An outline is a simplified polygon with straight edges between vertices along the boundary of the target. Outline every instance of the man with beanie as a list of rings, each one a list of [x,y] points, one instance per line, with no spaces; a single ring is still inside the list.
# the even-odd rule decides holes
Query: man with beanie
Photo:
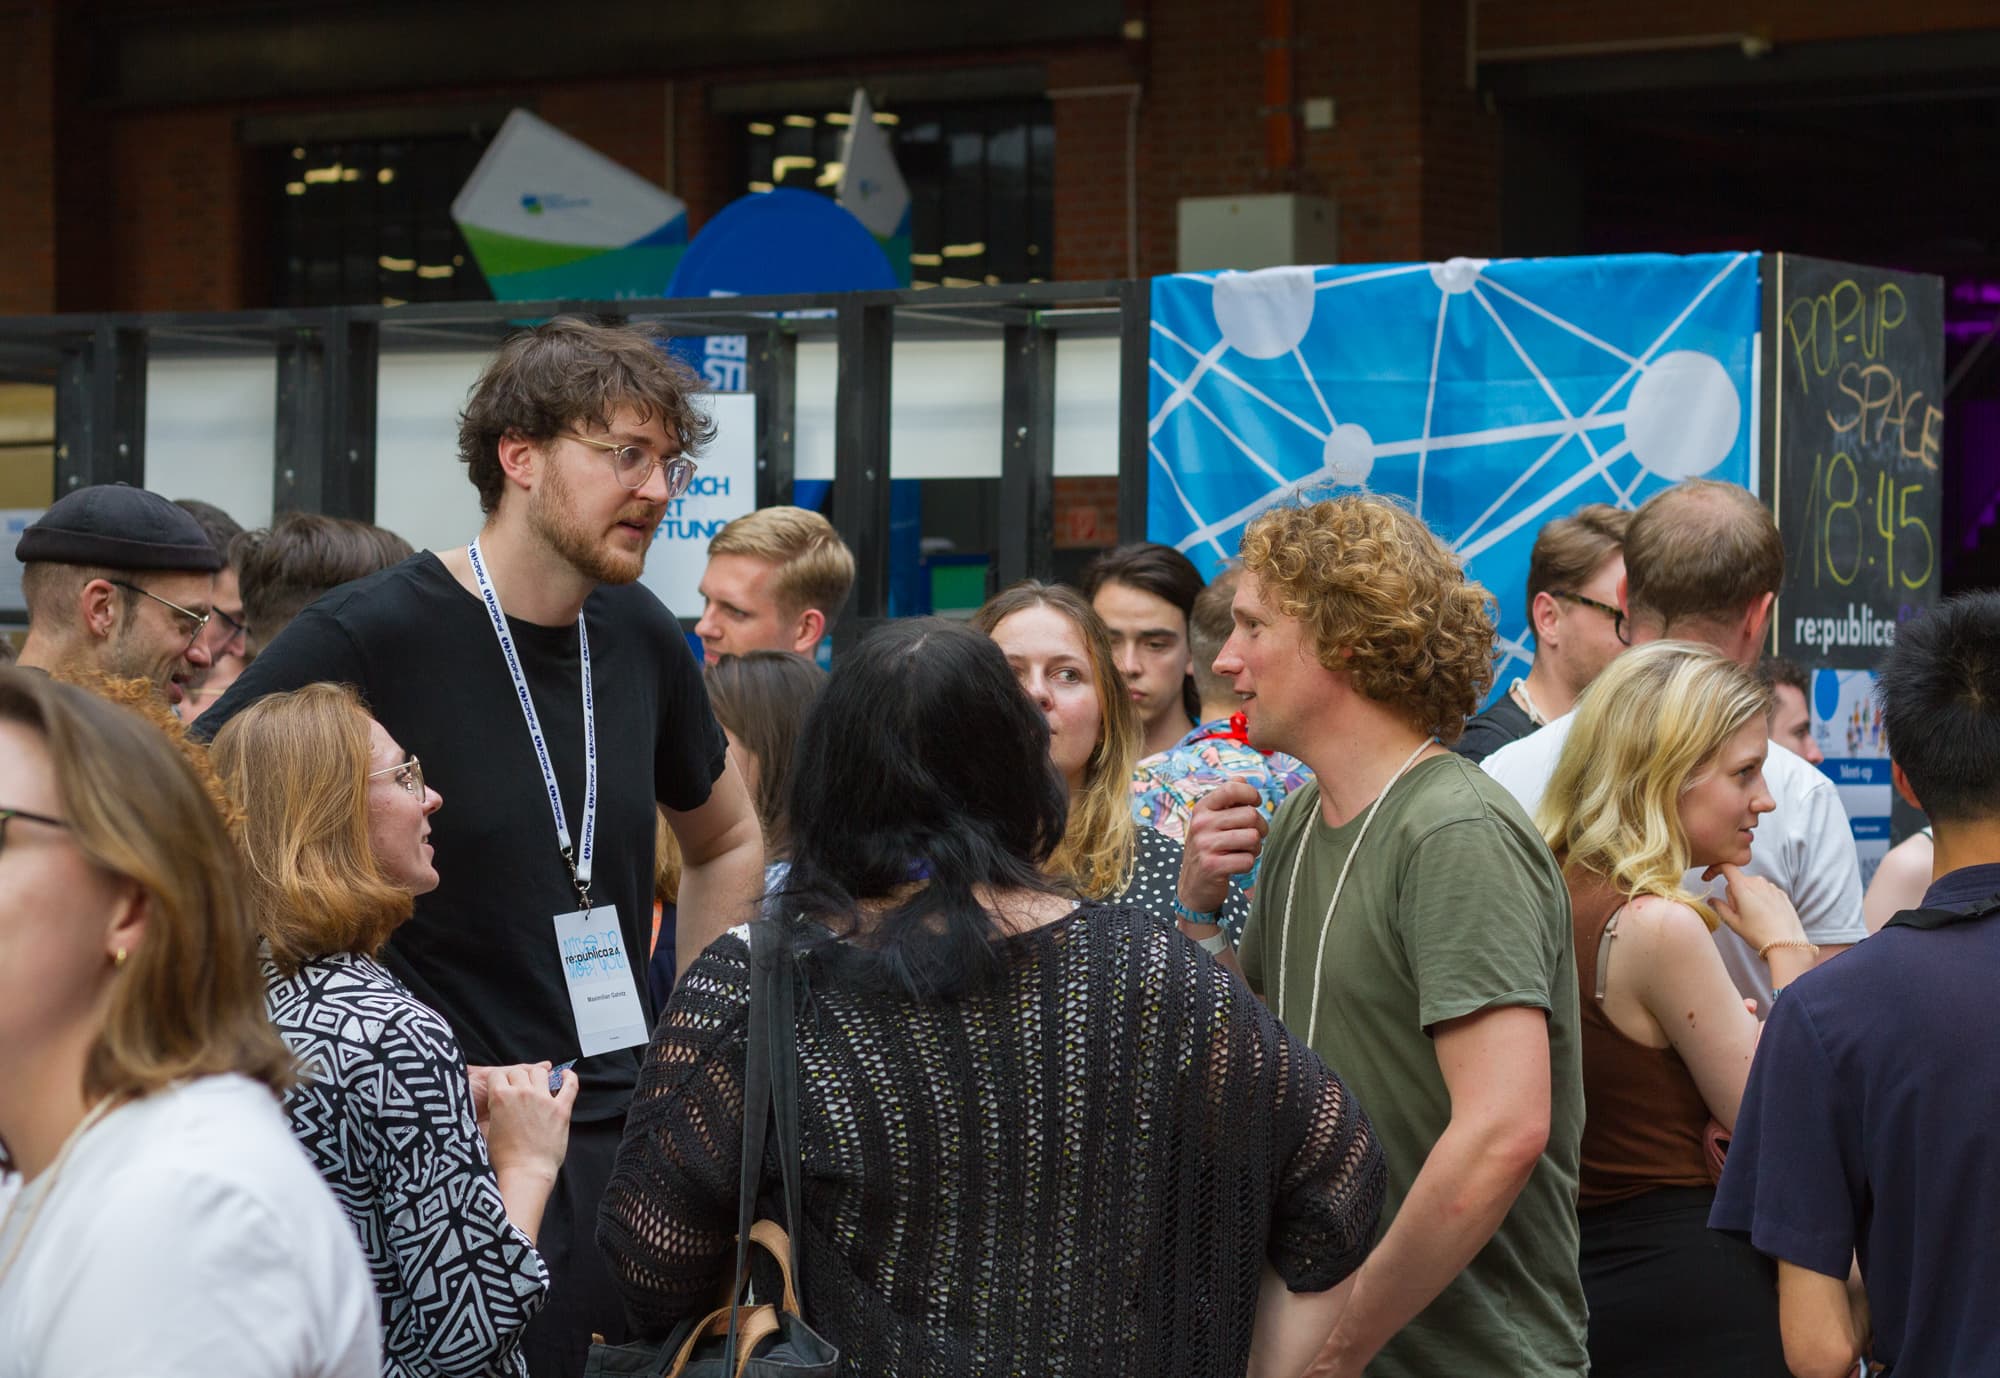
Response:
[[[172,707],[182,703],[190,676],[211,664],[201,635],[210,617],[215,573],[225,563],[195,518],[172,502],[143,489],[113,483],[83,488],[62,498],[20,536],[15,556],[23,563],[22,586],[30,624],[17,664],[58,675],[92,672],[150,680]]]

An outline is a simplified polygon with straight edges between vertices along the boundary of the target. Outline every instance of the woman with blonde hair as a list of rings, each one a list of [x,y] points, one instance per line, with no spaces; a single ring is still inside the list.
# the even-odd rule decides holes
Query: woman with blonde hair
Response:
[[[317,684],[259,700],[225,724],[212,745],[216,764],[243,813],[239,839],[248,862],[251,907],[264,939],[266,998],[272,1020],[308,1073],[286,1098],[293,1134],[340,1201],[367,1255],[381,1309],[383,1376],[525,1374],[519,1340],[549,1291],[548,1274],[533,1242],[564,1154],[577,1076],[545,1064],[483,1069],[477,1094],[447,1021],[409,992],[377,958],[389,936],[412,912],[414,899],[439,884],[428,839],[430,817],[442,805],[415,756],[405,753],[344,685]]]
[[[1139,749],[1140,722],[1133,698],[1115,662],[1109,632],[1088,603],[1070,589],[1029,580],[1000,591],[974,614],[971,624],[998,644],[1024,690],[1046,716],[1050,734],[1050,757],[1069,788],[1070,804],[1066,832],[1047,864],[1050,873],[1082,899],[1144,908],[1164,921],[1183,921],[1189,936],[1215,955],[1226,953],[1240,935],[1249,906],[1240,888],[1232,886],[1221,910],[1213,915],[1185,909],[1177,894],[1182,858],[1182,844],[1134,822],[1129,785]]]
[[[94,1373],[353,1378],[379,1373],[379,1334],[366,1270],[340,1212],[286,1130],[275,1096],[292,1081],[293,1060],[265,1017],[253,929],[229,835],[195,772],[161,731],[135,713],[37,673],[0,670],[0,1066],[0,1145],[0,1374],[7,1378]]]
[[[1710,934],[1724,922],[1756,950],[1780,990],[1810,967],[1816,955],[1788,898],[1774,884],[1743,873],[1758,820],[1775,806],[1761,774],[1768,746],[1769,692],[1752,673],[1705,646],[1660,640],[1619,657],[1584,693],[1536,821],[1562,864],[1571,896],[1581,1002],[1586,1117],[1580,1172],[1581,1273],[1589,1306],[1589,1347],[1592,1375],[1785,1374],[1771,1265],[1747,1243],[1707,1229],[1716,1176],[1707,1137],[1711,1117],[1726,1132],[1734,1125],[1760,1028],[1725,968]],[[1726,881],[1727,896],[1697,897],[1685,887],[1690,867]]]

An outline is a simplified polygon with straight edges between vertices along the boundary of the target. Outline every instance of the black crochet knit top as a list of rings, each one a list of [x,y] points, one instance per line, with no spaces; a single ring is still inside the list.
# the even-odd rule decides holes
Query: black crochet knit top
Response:
[[[841,1348],[845,1373],[878,1375],[1218,1375],[1244,1372],[1262,1270],[1267,1261],[1295,1292],[1329,1289],[1359,1266],[1374,1237],[1387,1174],[1367,1117],[1335,1075],[1237,980],[1177,932],[1138,910],[1088,904],[1048,926],[1004,940],[1005,974],[976,993],[945,1004],[826,988],[818,968],[798,1016],[805,1220],[797,1232],[807,1321]],[[747,928],[712,943],[682,980],[656,1028],[600,1217],[598,1237],[638,1332],[662,1337],[678,1319],[716,1306],[733,1262],[749,979]],[[768,1201],[777,1199],[776,1156],[764,1166]]]

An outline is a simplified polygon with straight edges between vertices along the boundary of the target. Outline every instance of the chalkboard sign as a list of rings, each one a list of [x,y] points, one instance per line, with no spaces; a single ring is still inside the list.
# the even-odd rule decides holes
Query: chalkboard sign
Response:
[[[1770,307],[1765,338],[1774,478],[1770,494],[1787,550],[1787,577],[1773,615],[1780,654],[1808,666],[1871,669],[1894,638],[1894,627],[1934,602],[1939,579],[1940,458],[1943,418],[1942,279],[1790,255],[1771,255],[1765,260]]]
[[[1889,753],[1872,673],[1901,625],[1935,602],[1939,582],[1943,397],[1942,281],[1931,277],[1788,255],[1765,258],[1764,379],[1766,482],[1787,551],[1786,579],[1774,609],[1773,626],[1779,653],[1810,671],[1809,724],[1853,828],[1864,881],[1890,845],[1924,822],[1892,793]]]

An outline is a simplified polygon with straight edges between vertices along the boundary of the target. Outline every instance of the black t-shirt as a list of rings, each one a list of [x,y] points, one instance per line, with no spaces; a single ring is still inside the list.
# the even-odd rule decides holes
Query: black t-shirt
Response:
[[[1469,720],[1458,742],[1453,745],[1452,750],[1475,763],[1481,762],[1485,757],[1503,746],[1532,734],[1539,728],[1523,709],[1516,704],[1511,695],[1503,693],[1489,708]]]
[[[418,997],[447,1018],[472,1063],[501,1064],[576,1058],[578,1041],[552,920],[579,907],[527,729],[486,610],[432,554],[426,552],[326,595],[294,620],[195,726],[204,738],[261,696],[324,680],[351,684],[401,747],[420,756],[427,781],[445,801],[430,823],[439,888],[417,899],[414,915],[393,937],[384,960]],[[650,948],[656,801],[678,811],[699,807],[724,767],[726,743],[708,705],[699,671],[677,621],[648,589],[632,585],[599,587],[584,604],[592,654],[599,764],[599,798],[591,901],[616,905],[640,996],[653,1015],[644,972]],[[508,619],[543,728],[574,840],[580,831],[583,801],[583,731],[579,648],[575,625],[549,627]],[[643,1046],[582,1060],[578,1121],[621,1115],[635,1085]]]

